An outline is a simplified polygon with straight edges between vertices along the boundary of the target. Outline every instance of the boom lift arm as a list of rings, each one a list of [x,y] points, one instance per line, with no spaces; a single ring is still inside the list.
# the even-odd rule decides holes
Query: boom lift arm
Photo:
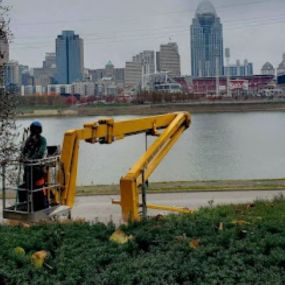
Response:
[[[82,129],[70,130],[65,133],[64,138],[61,156],[62,169],[59,173],[58,180],[62,187],[62,192],[60,196],[60,204],[73,207],[76,189],[77,167],[78,163],[79,145],[80,140],[84,140],[89,143],[103,143],[110,144],[117,140],[122,139],[127,136],[143,133],[157,137],[152,144],[120,181],[120,187],[121,201],[114,203],[120,203],[122,210],[122,214],[124,221],[133,220],[140,220],[139,209],[139,188],[149,177],[178,139],[186,129],[190,126],[191,120],[190,114],[186,112],[179,112],[161,115],[145,117],[120,121],[114,121],[112,118],[85,124]],[[149,207],[169,210],[176,210],[170,207],[151,205]],[[163,129],[161,133],[158,130]]]

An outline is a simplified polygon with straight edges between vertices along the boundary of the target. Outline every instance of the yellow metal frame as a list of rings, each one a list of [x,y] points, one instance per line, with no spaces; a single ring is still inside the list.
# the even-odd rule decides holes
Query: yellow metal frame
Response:
[[[145,117],[121,121],[115,121],[111,118],[94,122],[86,123],[82,129],[72,130],[65,132],[61,156],[62,170],[57,177],[62,187],[62,193],[59,203],[72,207],[74,203],[76,188],[77,169],[79,150],[79,141],[84,140],[89,143],[103,143],[110,144],[117,140],[122,139],[127,136],[134,135],[140,133],[146,133],[157,137],[146,151],[120,181],[120,187],[121,201],[113,203],[120,203],[122,210],[122,214],[124,221],[132,221],[140,219],[139,210],[139,188],[143,181],[142,172],[146,181],[156,168],[185,130],[190,126],[191,120],[190,114],[186,112],[179,112],[161,115]],[[147,207],[171,211],[184,212],[191,212],[191,210],[151,204]],[[160,134],[158,130],[162,130]]]

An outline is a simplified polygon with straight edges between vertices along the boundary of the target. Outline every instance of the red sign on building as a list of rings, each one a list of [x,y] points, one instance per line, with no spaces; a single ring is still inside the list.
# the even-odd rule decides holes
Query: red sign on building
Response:
[[[248,90],[248,85],[249,87],[248,80],[243,80],[239,79],[237,80],[230,80],[230,89],[233,90],[237,90],[239,89],[244,90]]]

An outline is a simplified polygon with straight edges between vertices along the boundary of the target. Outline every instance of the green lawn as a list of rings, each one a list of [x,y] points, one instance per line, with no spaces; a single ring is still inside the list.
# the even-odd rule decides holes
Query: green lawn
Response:
[[[116,229],[113,223],[108,224],[79,222],[56,224],[43,224],[30,227],[0,226],[0,284],[104,284],[108,285],[115,284],[200,284],[285,284],[285,200],[282,196],[268,202],[259,201],[252,204],[242,205],[213,207],[204,208],[191,215],[172,215],[164,217],[159,216],[136,223],[120,226],[121,231],[131,238],[124,244],[119,244],[108,239]],[[49,255],[45,262],[45,266],[41,268],[35,268],[30,261],[30,257],[36,250],[48,250]],[[22,247],[25,251],[24,255],[14,253],[16,247]]]
[[[257,180],[216,180],[194,181],[182,181],[160,182],[153,182],[149,183],[149,187],[147,190],[148,193],[164,193],[187,192],[199,192],[222,191],[251,191],[274,190],[285,190],[285,179],[259,179]],[[78,186],[76,194],[81,196],[94,195],[98,195],[119,194],[119,185],[113,184],[111,185],[100,185]]]

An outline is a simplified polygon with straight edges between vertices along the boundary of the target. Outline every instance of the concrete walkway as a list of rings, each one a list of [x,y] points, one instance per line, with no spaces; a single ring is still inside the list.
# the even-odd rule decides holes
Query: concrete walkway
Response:
[[[214,206],[219,204],[240,203],[244,203],[251,202],[257,199],[271,199],[276,196],[281,194],[285,195],[285,190],[273,191],[254,191],[232,192],[211,192],[189,193],[149,194],[147,196],[147,202],[165,205],[178,206],[196,209],[200,207],[207,206],[212,202]],[[103,195],[101,196],[86,196],[76,197],[75,207],[72,210],[72,218],[82,218],[91,221],[98,221],[106,223],[112,220],[117,224],[122,223],[120,206],[111,204],[112,199],[118,200],[121,198],[117,195]],[[167,212],[153,210],[149,210],[147,214],[151,215],[164,214]],[[2,216],[2,202],[1,200],[0,211],[0,221],[3,221]]]

